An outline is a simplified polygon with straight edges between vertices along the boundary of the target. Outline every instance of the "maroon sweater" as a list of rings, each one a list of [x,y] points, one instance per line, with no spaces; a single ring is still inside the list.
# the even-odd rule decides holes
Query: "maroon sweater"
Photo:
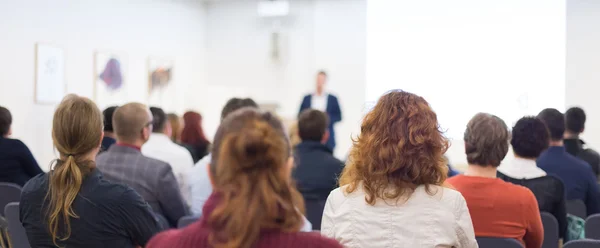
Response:
[[[190,225],[185,228],[176,230],[171,230],[160,233],[152,238],[146,246],[148,248],[170,248],[174,247],[181,248],[208,248],[213,247],[208,243],[208,238],[211,228],[206,219],[218,204],[218,198],[213,193],[207,201],[203,209],[203,218]],[[292,248],[343,248],[337,241],[323,237],[318,233],[304,233],[300,232],[292,233],[287,233],[279,231],[270,231],[264,230],[261,233],[253,248],[277,248],[281,247]]]

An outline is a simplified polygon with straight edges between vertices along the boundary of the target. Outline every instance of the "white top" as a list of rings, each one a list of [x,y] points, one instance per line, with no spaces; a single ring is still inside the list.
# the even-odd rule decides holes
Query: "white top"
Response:
[[[311,108],[314,109],[324,112],[326,112],[327,106],[327,102],[329,94],[325,93],[324,93],[319,96],[315,94],[312,94],[311,99]]]
[[[326,236],[337,240],[346,248],[384,247],[437,248],[474,248],[478,247],[470,215],[465,200],[458,191],[438,186],[430,186],[434,195],[427,194],[424,186],[419,186],[407,201],[399,201],[399,202],[378,200],[374,206],[369,205],[365,200],[365,193],[360,186],[355,192],[345,195],[346,185],[332,191],[327,200],[324,210],[321,228],[321,233]]]
[[[209,175],[208,168],[211,161],[211,154],[207,154],[209,155],[204,156],[201,160],[197,162],[188,175],[188,181],[190,182],[191,194],[191,211],[193,215],[200,216],[202,213],[203,207],[205,203],[211,195],[213,190]]]
[[[167,162],[171,166],[179,185],[182,195],[189,207],[190,204],[191,196],[189,184],[187,179],[187,175],[193,166],[193,159],[189,151],[183,147],[173,142],[167,135],[158,133],[152,133],[148,141],[142,147],[142,152],[145,156]]]
[[[530,179],[542,177],[548,174],[543,170],[538,167],[535,160],[526,159],[520,158],[515,157],[513,161],[501,164],[498,168],[498,171],[507,176],[516,179]]]

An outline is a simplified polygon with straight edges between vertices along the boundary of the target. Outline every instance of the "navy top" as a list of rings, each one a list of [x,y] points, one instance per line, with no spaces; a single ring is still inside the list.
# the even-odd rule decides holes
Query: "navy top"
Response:
[[[582,200],[586,205],[588,215],[600,213],[600,194],[594,173],[589,165],[585,162],[567,153],[565,147],[550,146],[545,152],[541,154],[537,161],[538,166],[549,174],[557,177],[562,180],[565,188],[566,196],[567,200]]]
[[[41,169],[27,146],[19,140],[0,137],[0,182],[14,183],[22,187],[28,180],[37,175],[43,173]]]
[[[101,151],[105,151],[109,149],[110,147],[116,143],[116,141],[115,139],[110,137],[104,136],[102,142],[101,147]]]
[[[71,228],[71,237],[65,241],[57,241],[58,244],[64,247],[129,247],[144,246],[154,234],[160,231],[156,219],[152,214],[149,205],[132,189],[124,185],[113,183],[102,178],[102,174],[95,168],[83,181],[80,191],[72,205],[73,210],[80,218],[70,218]],[[44,201],[48,188],[49,174],[43,174],[35,177],[28,182],[23,189],[20,204],[20,219],[27,233],[28,240],[32,247],[55,247],[48,231],[46,213],[48,200]]]

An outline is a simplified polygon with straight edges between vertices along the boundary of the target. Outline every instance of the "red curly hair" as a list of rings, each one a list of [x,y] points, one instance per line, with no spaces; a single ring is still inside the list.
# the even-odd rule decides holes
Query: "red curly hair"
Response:
[[[448,142],[439,127],[436,115],[425,99],[414,94],[398,90],[394,90],[381,97],[373,110],[366,115],[361,126],[361,134],[353,140],[354,144],[349,156],[349,163],[345,168],[340,178],[340,185],[348,185],[345,193],[353,193],[360,185],[366,193],[365,199],[368,204],[374,205],[377,199],[389,200],[387,199],[397,200],[401,197],[408,196],[420,185],[425,185],[430,194],[430,185],[442,185],[447,176],[447,168],[443,155],[448,148]]]

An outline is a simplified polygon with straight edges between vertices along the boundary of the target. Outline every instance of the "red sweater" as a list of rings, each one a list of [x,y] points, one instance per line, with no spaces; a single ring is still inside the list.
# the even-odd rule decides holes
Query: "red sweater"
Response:
[[[176,230],[171,230],[160,233],[153,237],[146,246],[148,248],[206,248],[213,247],[208,243],[208,238],[211,228],[208,224],[205,217],[210,215],[210,213],[216,206],[218,202],[218,198],[213,194],[205,204],[202,214],[203,218],[185,228]],[[318,233],[304,233],[300,232],[294,233],[287,233],[279,231],[263,231],[253,247],[256,248],[277,248],[281,247],[292,248],[343,248],[337,241],[323,237]]]

